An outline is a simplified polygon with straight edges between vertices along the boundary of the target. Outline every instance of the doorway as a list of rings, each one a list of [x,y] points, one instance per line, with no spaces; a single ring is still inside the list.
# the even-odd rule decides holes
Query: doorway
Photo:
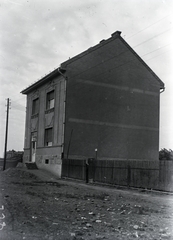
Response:
[[[32,135],[31,144],[31,162],[35,162],[36,160],[36,153],[37,141],[37,137],[34,135]]]

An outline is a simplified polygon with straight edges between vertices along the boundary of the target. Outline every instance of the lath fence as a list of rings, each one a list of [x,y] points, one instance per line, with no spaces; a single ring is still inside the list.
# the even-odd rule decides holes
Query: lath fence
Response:
[[[145,161],[129,160],[125,161],[119,160],[101,160],[89,159],[86,165],[86,160],[68,159],[64,159],[62,162],[62,177],[78,179],[85,181],[96,182],[124,186],[134,187],[167,191],[173,191],[173,161],[162,160],[158,161]]]

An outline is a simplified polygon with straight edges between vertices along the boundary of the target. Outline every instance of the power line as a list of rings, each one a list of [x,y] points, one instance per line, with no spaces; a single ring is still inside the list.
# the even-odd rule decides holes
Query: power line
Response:
[[[118,65],[117,67],[109,68],[109,70],[102,72],[93,76],[92,78],[99,77],[97,76],[102,75],[111,70],[119,68],[123,66],[132,62],[133,61],[135,60],[131,60],[129,61],[128,61],[125,63]],[[88,70],[93,68],[102,64],[101,62],[100,64],[98,64],[90,68],[85,70],[86,71],[80,72],[80,73],[73,76],[73,78],[80,75],[85,72],[88,71]],[[114,58],[110,58],[109,60],[106,61],[108,61],[123,54],[127,52],[128,51],[126,51],[122,53],[113,57]],[[155,50],[154,51],[156,51],[160,50],[160,49],[165,47],[171,44],[168,44],[164,46]],[[148,53],[141,56],[140,58],[153,52],[153,51],[152,51]],[[78,82],[71,85],[73,85],[73,86],[78,84]],[[158,56],[162,55],[164,53],[157,55]],[[150,59],[149,60],[153,59],[152,58]],[[141,60],[143,61],[142,58]],[[156,57],[152,57],[154,58]],[[105,60],[104,62],[106,62]],[[91,81],[91,78],[90,79]]]
[[[134,46],[133,48],[135,48],[151,40],[156,37],[161,35],[166,32],[170,31],[172,29],[173,29],[173,28],[168,28],[170,29],[165,30],[167,31],[162,32],[159,34],[158,34],[151,38],[139,44]]]
[[[92,79],[91,78],[89,79],[84,79],[86,80],[92,80],[94,78],[100,76],[98,75],[102,75],[111,70],[116,69],[123,66],[124,65],[128,64],[133,61],[135,60],[129,60],[131,61],[127,61],[127,62],[120,65],[116,67],[110,68],[109,69],[109,70],[102,72],[99,74],[93,76]],[[165,53],[166,52],[168,51],[165,51],[165,52],[154,57],[147,60],[145,61],[148,61],[161,55]],[[73,76],[73,78],[83,73],[84,72],[86,71],[84,71],[78,74]],[[74,86],[78,84],[80,82],[75,82],[75,83],[71,85]],[[152,51],[148,53],[141,56],[142,57],[152,52],[154,52]],[[82,86],[78,89],[81,89],[85,87]],[[159,50],[160,50],[160,48],[155,50],[154,51]],[[97,66],[103,64],[101,63],[97,65]],[[166,47],[167,45],[163,46]],[[93,67],[92,68],[96,67],[95,66]],[[88,70],[87,68],[86,72]],[[141,60],[143,61],[142,58]],[[169,45],[171,44],[167,44]]]
[[[150,53],[147,53],[143,55],[142,56],[142,57],[154,52],[158,51],[159,50],[168,46],[172,44],[172,43],[165,45],[154,50],[149,52]]]
[[[14,109],[21,111],[25,111],[26,109],[26,107],[22,106],[16,106],[12,105],[11,109],[13,110]]]
[[[132,50],[136,47],[138,47],[138,46],[143,44],[147,42],[148,41],[149,41],[154,38],[170,30],[171,29],[167,29],[167,30],[149,39],[133,47]],[[129,50],[127,50],[110,58],[104,61],[105,62],[104,63],[113,59],[117,57],[119,57],[123,54],[127,53]],[[96,65],[94,65],[94,66],[87,69],[80,73],[73,76],[74,77],[75,77],[83,73],[84,72],[88,71],[88,70],[96,67],[102,64],[103,62],[101,63],[100,63]],[[127,64],[126,62],[125,64]]]
[[[26,111],[26,107],[14,101],[12,107],[12,109],[16,109],[23,112]]]
[[[125,50],[125,51],[113,56],[110,58],[101,63],[95,65],[89,68],[88,68],[81,72],[73,76],[73,78],[80,75],[85,72],[93,68],[97,67],[102,64],[111,60],[117,57],[119,57],[123,54],[127,53],[130,50]],[[137,47],[147,42],[156,37],[161,35],[166,32],[170,31],[173,28],[170,28],[162,32],[147,40],[134,46],[135,47],[129,47],[133,49],[132,50]],[[106,71],[96,75],[94,77],[101,75],[110,70],[118,68],[131,62],[132,61],[134,60],[131,60],[118,66],[110,69]],[[168,44],[164,46],[155,50],[151,51],[148,53],[144,55],[143,56],[147,55],[162,48],[167,46],[171,44]],[[125,40],[123,38],[123,41],[127,44]],[[79,83],[77,83],[72,84],[75,85]],[[141,60],[143,61],[142,58]]]
[[[152,24],[151,24],[145,28],[141,30],[127,38],[128,39],[129,39],[134,36],[149,28],[154,25],[166,18],[170,16],[171,15],[173,14],[170,14],[161,19],[157,21]]]
[[[148,61],[159,56],[164,54],[165,53],[169,51],[169,50],[166,51],[158,55],[147,60],[145,61]]]
[[[15,103],[17,105],[23,107],[24,107],[26,106],[19,103],[17,102],[21,100],[19,100],[15,101],[17,100],[13,100],[13,105]]]

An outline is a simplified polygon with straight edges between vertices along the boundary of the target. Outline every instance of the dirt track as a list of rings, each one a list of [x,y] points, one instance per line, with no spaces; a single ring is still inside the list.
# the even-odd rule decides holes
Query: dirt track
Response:
[[[173,196],[128,190],[117,190],[113,188],[92,186],[68,181],[57,180],[53,179],[48,181],[37,177],[31,173],[15,168],[0,173],[0,224],[0,239],[7,240],[17,240],[24,239],[28,240],[39,239],[57,240],[82,239],[92,240],[99,239],[107,239],[109,240],[122,239],[126,240],[131,239],[173,239],[173,226],[171,225],[173,221]]]

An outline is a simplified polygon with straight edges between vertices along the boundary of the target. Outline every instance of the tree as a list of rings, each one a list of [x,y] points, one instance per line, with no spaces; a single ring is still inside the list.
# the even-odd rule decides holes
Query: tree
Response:
[[[173,151],[171,149],[167,150],[168,149],[164,148],[160,150],[159,153],[159,160],[173,160]]]

